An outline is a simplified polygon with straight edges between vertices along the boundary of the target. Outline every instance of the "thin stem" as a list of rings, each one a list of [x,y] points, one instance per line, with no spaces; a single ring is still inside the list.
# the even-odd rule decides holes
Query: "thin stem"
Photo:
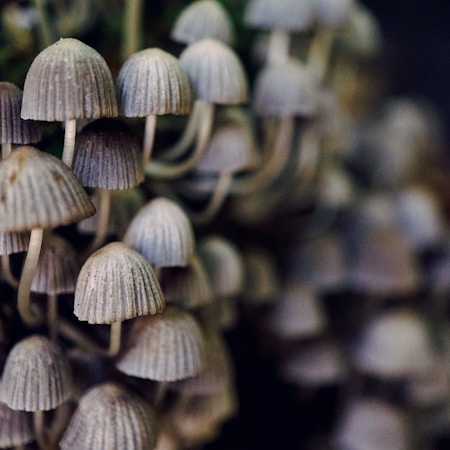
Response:
[[[279,65],[284,63],[288,60],[289,56],[290,38],[290,33],[285,30],[278,30],[276,29],[271,32],[269,39],[269,44],[267,52],[267,65]]]
[[[52,44],[54,40],[52,35],[53,34],[50,28],[50,23],[46,9],[44,0],[34,0],[34,4],[39,18],[39,31],[41,43],[42,48],[46,48]]]
[[[157,382],[157,384],[153,404],[156,410],[159,410],[166,396],[166,395],[168,388],[168,382],[163,381],[161,382]]]
[[[52,293],[47,295],[47,323],[49,335],[52,342],[56,342],[58,333],[57,332],[58,310],[58,297],[56,293]]]
[[[70,420],[71,416],[73,412],[73,407],[71,402],[65,402],[57,408],[48,432],[48,439],[50,443],[55,445],[56,448],[59,448],[56,443],[58,443]]]
[[[76,120],[75,119],[71,120],[66,120],[65,123],[64,147],[63,149],[62,160],[67,166],[71,168],[73,160],[75,144],[76,130]]]
[[[215,106],[211,103],[200,100],[196,102],[201,102],[202,106],[201,116],[199,120],[196,145],[192,153],[186,159],[179,163],[168,163],[152,160],[148,162],[145,168],[146,175],[155,178],[162,178],[166,179],[179,177],[183,175],[193,168],[202,154],[210,138],[213,123]]]
[[[122,60],[124,61],[141,47],[142,35],[142,27],[143,5],[142,0],[126,0],[125,2],[124,21],[122,55]]]
[[[121,345],[121,337],[122,323],[120,320],[119,322],[115,322],[111,324],[110,335],[110,341],[109,346],[108,355],[112,357],[116,356],[119,353]]]
[[[319,84],[323,83],[327,73],[329,65],[334,35],[332,30],[328,29],[320,29],[316,34],[312,40],[308,55],[308,60],[307,65],[312,68],[316,76],[316,78]]]
[[[49,443],[45,431],[44,419],[45,411],[38,410],[33,412],[33,424],[36,442],[37,442],[40,449],[45,450],[49,449]]]
[[[35,325],[41,323],[40,318],[35,316],[32,312],[30,306],[30,294],[32,281],[35,274],[41,248],[43,235],[43,228],[36,228],[31,230],[28,252],[23,267],[18,289],[18,310],[23,321],[29,325]]]
[[[3,278],[12,288],[17,289],[18,285],[19,285],[18,281],[14,276],[11,271],[10,263],[10,259],[9,255],[1,255],[1,273],[3,277]]]
[[[10,155],[12,150],[12,144],[10,143],[3,143],[1,144],[2,152],[2,159],[4,159]]]
[[[99,202],[97,214],[98,214],[98,219],[96,231],[93,240],[85,253],[90,254],[97,249],[104,243],[108,230],[108,225],[110,216],[111,206],[111,194],[110,190],[106,189],[98,189],[99,197]]]
[[[143,167],[145,167],[151,156],[153,148],[155,133],[156,129],[156,125],[157,115],[150,115],[146,117],[145,125],[144,140],[142,155],[142,161]]]

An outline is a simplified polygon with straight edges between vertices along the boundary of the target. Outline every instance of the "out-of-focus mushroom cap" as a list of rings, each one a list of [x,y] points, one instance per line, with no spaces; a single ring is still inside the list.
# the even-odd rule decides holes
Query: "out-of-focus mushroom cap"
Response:
[[[92,215],[96,211],[86,193],[70,169],[58,159],[48,154],[28,146],[15,149],[10,156],[3,160],[0,166],[0,215],[2,219],[0,223],[0,231],[24,231],[36,228],[54,228],[72,223]]]
[[[315,17],[319,26],[332,27],[332,28],[344,26],[350,19],[353,8],[355,4],[355,0],[313,0],[313,5],[315,12]]]
[[[160,313],[164,307],[164,299],[161,289],[151,266],[145,258],[137,252],[120,242],[114,242],[104,246],[95,252],[86,260],[79,273],[75,292],[74,313],[80,320],[95,324],[110,324],[139,316]]]
[[[142,182],[144,177],[141,161],[140,144],[125,124],[116,120],[104,118],[86,125],[78,135],[76,140],[75,155],[72,170],[83,186],[96,188],[113,189],[128,189],[136,186]]]
[[[7,143],[22,144],[26,144],[38,142],[42,136],[36,122],[21,119],[20,115],[22,102],[22,92],[18,87],[11,83],[7,82],[0,82],[0,144]]]
[[[106,383],[90,389],[81,399],[69,425],[60,442],[61,450],[78,449],[93,449],[102,450],[121,449],[134,450],[153,449],[155,445],[158,431],[155,415],[150,405],[143,399],[127,390],[122,386],[112,383]]]
[[[145,205],[134,218],[130,224],[124,237],[124,242],[140,253],[153,265],[157,267],[163,267],[184,266],[188,264],[194,252],[195,241],[192,226],[187,216],[181,208],[173,201],[163,197],[157,197]]]
[[[131,55],[124,63],[119,73],[116,84],[119,107],[119,113],[126,117],[144,117],[150,115],[163,115],[167,114],[184,115],[190,112],[192,104],[192,99],[190,83],[188,77],[181,64],[179,59],[165,51],[158,48],[148,48]]]
[[[0,402],[0,448],[6,448],[18,446],[32,442],[34,439],[34,432],[32,424],[32,418],[30,414],[23,411],[18,411],[10,409],[6,404]]]
[[[56,408],[70,398],[72,394],[72,378],[69,363],[65,354],[59,346],[43,336],[33,335],[17,343],[10,352],[6,361],[0,386],[0,401],[4,402],[12,409],[25,411],[48,410]]]
[[[0,232],[0,255],[9,255],[15,253],[24,252],[28,250],[30,234],[29,232],[23,232],[19,233],[11,232]]]
[[[62,121],[86,118],[113,117],[118,115],[114,86],[110,71],[103,57],[95,50],[77,39],[69,38],[64,38],[49,46],[36,56],[27,73],[24,86],[21,118],[45,121]]]
[[[229,45],[231,44],[234,38],[234,32],[231,20],[227,12],[220,2],[213,0],[198,0],[185,7],[177,19],[171,31],[170,36],[174,41],[185,44],[189,44],[205,38],[214,38]]]
[[[197,99],[217,104],[239,104],[247,101],[248,93],[248,81],[242,64],[235,52],[226,45],[215,39],[207,38],[196,42],[192,44],[184,50],[180,56],[180,61],[188,76]]]
[[[128,344],[119,356],[116,367],[122,372],[132,376],[159,381],[175,381],[191,377],[199,373],[204,363],[204,338],[199,326],[192,316],[187,312],[173,306],[168,306],[163,313],[153,316],[139,318],[134,321]]]

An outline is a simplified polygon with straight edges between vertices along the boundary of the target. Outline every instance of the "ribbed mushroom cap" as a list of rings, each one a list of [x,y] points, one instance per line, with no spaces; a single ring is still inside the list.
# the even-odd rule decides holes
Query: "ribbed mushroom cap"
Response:
[[[77,449],[82,450],[94,449],[99,450],[152,450],[155,446],[158,431],[154,412],[150,405],[142,398],[119,385],[111,383],[106,383],[91,389],[82,397],[69,425],[60,442],[61,450]]]
[[[76,285],[74,307],[74,313],[80,320],[95,324],[109,324],[144,315],[160,313],[164,307],[164,298],[158,282],[151,266],[142,255],[120,242],[114,242],[104,246],[92,254],[86,261],[80,271]]]
[[[191,377],[199,373],[204,363],[204,338],[199,326],[192,315],[174,306],[168,306],[162,314],[137,319],[133,322],[131,334],[127,346],[119,356],[116,366],[120,371],[128,375],[159,381],[175,381]]]
[[[124,242],[144,256],[154,266],[161,267],[184,266],[188,264],[194,252],[195,241],[192,226],[187,216],[181,208],[173,201],[163,197],[157,197],[145,205],[134,218],[130,224],[124,237]]]
[[[400,309],[401,310],[390,311],[376,317],[367,325],[355,346],[352,359],[354,366],[362,372],[385,378],[407,378],[413,375],[425,373],[433,364],[435,353],[429,332],[423,318],[412,311]]]
[[[117,79],[117,94],[120,114],[127,117],[144,117],[150,115],[159,115],[172,114],[181,115],[190,113],[192,102],[191,88],[188,77],[181,64],[179,59],[165,51],[158,48],[148,48],[132,55],[124,62]]]
[[[55,294],[70,293],[74,292],[80,265],[78,261],[78,256],[74,248],[65,239],[55,234],[47,234],[44,238],[36,270],[31,287],[31,291],[40,293],[51,294]]]
[[[318,335],[324,331],[327,322],[325,313],[314,289],[305,283],[299,282],[295,280],[288,280],[282,288],[277,302],[273,307],[270,313],[270,324],[273,331],[277,336],[288,339],[305,338]]]
[[[185,7],[177,19],[171,31],[170,36],[174,41],[185,44],[189,44],[205,38],[214,38],[227,44],[231,44],[234,37],[234,33],[231,20],[227,12],[220,2],[213,0],[198,0]]]
[[[203,239],[199,244],[198,251],[204,265],[212,283],[214,289],[217,296],[222,297],[229,297],[239,295],[243,288],[245,271],[243,261],[238,248],[230,241],[218,235],[213,235]]]
[[[45,121],[62,121],[86,118],[113,117],[117,115],[117,107],[114,86],[110,71],[104,59],[96,50],[76,39],[66,38],[58,41],[45,49],[36,56],[28,71],[25,81],[21,116],[25,119],[29,119]]]
[[[22,92],[18,87],[11,83],[7,82],[0,82],[0,144],[6,143],[23,144],[34,143],[39,141],[41,137],[40,131],[36,122],[23,120],[20,116],[22,103]]]
[[[24,231],[36,228],[52,228],[72,223],[92,215],[95,210],[86,193],[69,168],[57,158],[31,147],[20,147],[13,151],[10,156],[3,160],[0,166],[0,231]]]
[[[192,86],[195,95],[198,99],[217,104],[239,104],[247,101],[248,93],[248,81],[243,66],[235,52],[226,45],[215,39],[207,38],[196,42],[192,44],[184,50],[180,56],[180,61],[188,76]]]
[[[21,411],[12,410],[4,403],[0,402],[0,448],[7,448],[29,443],[34,440],[34,432],[32,424],[31,415],[28,413]]]
[[[302,32],[311,28],[314,21],[314,9],[312,0],[280,0],[276,1],[270,0],[250,0],[247,5],[244,21],[250,27],[265,29],[278,29],[287,30],[295,32]]]
[[[17,343],[9,353],[6,361],[0,386],[0,400],[13,409],[26,411],[47,410],[54,409],[70,398],[72,394],[72,379],[69,362],[63,350],[55,343],[43,336],[33,335]]]
[[[28,250],[29,241],[30,237],[30,233],[28,232],[14,233],[16,232],[0,232],[0,255],[9,255],[15,253],[24,252]]]
[[[84,127],[77,137],[75,148],[75,155],[72,170],[83,186],[96,188],[113,189],[126,189],[134,187],[141,183],[144,177],[141,161],[140,144],[125,124],[113,119],[104,118],[96,120]]]
[[[255,82],[253,105],[255,112],[263,116],[293,116],[310,117],[316,114],[318,110],[319,100],[318,90],[312,74],[301,62],[291,58],[283,64],[267,66],[260,71]]]
[[[349,404],[343,415],[340,419],[335,434],[335,441],[339,450],[405,450],[409,448],[408,435],[409,435],[406,418],[401,412],[392,406],[379,400],[371,399],[360,399]]]
[[[315,11],[315,18],[319,25],[329,27],[339,27],[345,25],[350,19],[355,2],[354,0],[311,0]]]

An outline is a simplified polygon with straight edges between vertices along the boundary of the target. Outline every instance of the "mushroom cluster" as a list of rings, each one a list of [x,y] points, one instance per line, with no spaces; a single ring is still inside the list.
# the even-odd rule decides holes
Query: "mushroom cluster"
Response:
[[[196,0],[183,8],[167,32],[173,43],[145,48],[155,31],[144,27],[145,2],[46,1],[30,6],[30,26],[19,35],[21,17],[9,15],[12,40],[21,36],[33,59],[22,79],[0,81],[0,378],[0,448],[87,450],[174,450],[202,448],[219,437],[225,423],[240,413],[239,373],[248,343],[230,346],[235,337],[245,339],[250,334],[301,408],[318,410],[317,424],[291,448],[371,450],[436,448],[440,439],[447,438],[450,421],[450,326],[447,296],[450,289],[450,243],[443,198],[424,166],[441,161],[437,116],[430,106],[410,98],[386,98],[375,68],[381,47],[381,33],[371,12],[356,0],[249,0],[235,12],[217,0]],[[106,45],[104,8],[123,18],[122,53],[118,56]],[[284,421],[282,412],[265,407],[274,424]],[[26,36],[35,30],[40,36],[33,48]]]

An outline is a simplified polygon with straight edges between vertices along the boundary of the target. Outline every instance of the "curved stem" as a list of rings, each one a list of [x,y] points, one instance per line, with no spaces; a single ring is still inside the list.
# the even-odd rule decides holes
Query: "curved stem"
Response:
[[[112,357],[116,356],[119,353],[121,345],[121,338],[122,322],[118,321],[120,322],[115,322],[111,324],[110,335],[110,339],[109,346],[108,355]]]
[[[9,255],[1,255],[1,273],[3,277],[3,278],[12,288],[17,289],[18,285],[19,285],[18,281],[14,276],[11,271],[10,263],[10,259]]]
[[[202,154],[210,138],[213,123],[215,106],[211,103],[198,100],[196,102],[201,102],[202,106],[201,116],[199,120],[196,145],[192,153],[184,160],[179,163],[166,163],[159,161],[152,160],[148,162],[145,168],[146,175],[156,178],[162,178],[166,179],[179,177],[183,175],[193,168]]]
[[[45,411],[38,410],[33,412],[33,423],[35,438],[37,442],[40,449],[45,450],[49,449],[49,443],[45,431],[44,419]]]
[[[168,388],[168,382],[167,382],[161,381],[163,382],[157,382],[157,385],[154,399],[153,404],[156,410],[162,409],[161,408],[161,406],[166,396],[166,395]]]
[[[63,148],[62,160],[67,166],[71,168],[73,160],[75,144],[76,130],[76,120],[75,119],[71,120],[65,120],[65,124],[64,147]]]
[[[41,322],[40,318],[33,315],[30,306],[30,294],[32,281],[35,274],[41,248],[43,235],[43,228],[36,228],[31,230],[29,246],[28,252],[23,267],[18,289],[18,309],[21,317],[26,324],[31,325],[35,325]]]
[[[146,117],[145,125],[144,140],[142,154],[142,161],[143,167],[145,167],[151,156],[153,148],[155,133],[156,129],[156,125],[157,115],[150,115]]]
[[[289,159],[294,132],[294,120],[292,116],[281,117],[274,145],[270,156],[261,169],[250,175],[244,178],[239,179],[235,179],[230,189],[234,194],[247,194],[261,190],[268,187],[281,173]]]
[[[108,225],[110,216],[111,204],[111,194],[110,190],[106,189],[99,189],[98,192],[99,193],[98,218],[97,226],[94,238],[86,251],[87,254],[90,254],[97,249],[104,243],[108,230]]]
[[[2,154],[2,159],[4,159],[10,155],[12,150],[12,144],[10,143],[3,143],[1,144]]]
[[[68,424],[71,418],[73,411],[73,407],[71,402],[66,402],[59,406],[58,406],[53,417],[48,434],[48,439],[51,444],[58,448],[56,443],[58,443]]]
[[[307,65],[313,69],[319,84],[323,83],[328,71],[334,35],[332,30],[328,29],[320,29],[314,37],[309,48]]]
[[[122,60],[124,61],[135,52],[137,52],[141,45],[142,37],[142,27],[143,5],[142,0],[125,0],[124,23],[123,33]]]
[[[271,32],[269,39],[269,43],[267,53],[267,65],[277,65],[285,63],[289,59],[290,36],[289,31],[276,29]]]
[[[48,294],[47,299],[47,325],[50,338],[52,342],[57,342],[57,332],[58,310],[58,298],[57,294],[53,293],[52,294]]]

